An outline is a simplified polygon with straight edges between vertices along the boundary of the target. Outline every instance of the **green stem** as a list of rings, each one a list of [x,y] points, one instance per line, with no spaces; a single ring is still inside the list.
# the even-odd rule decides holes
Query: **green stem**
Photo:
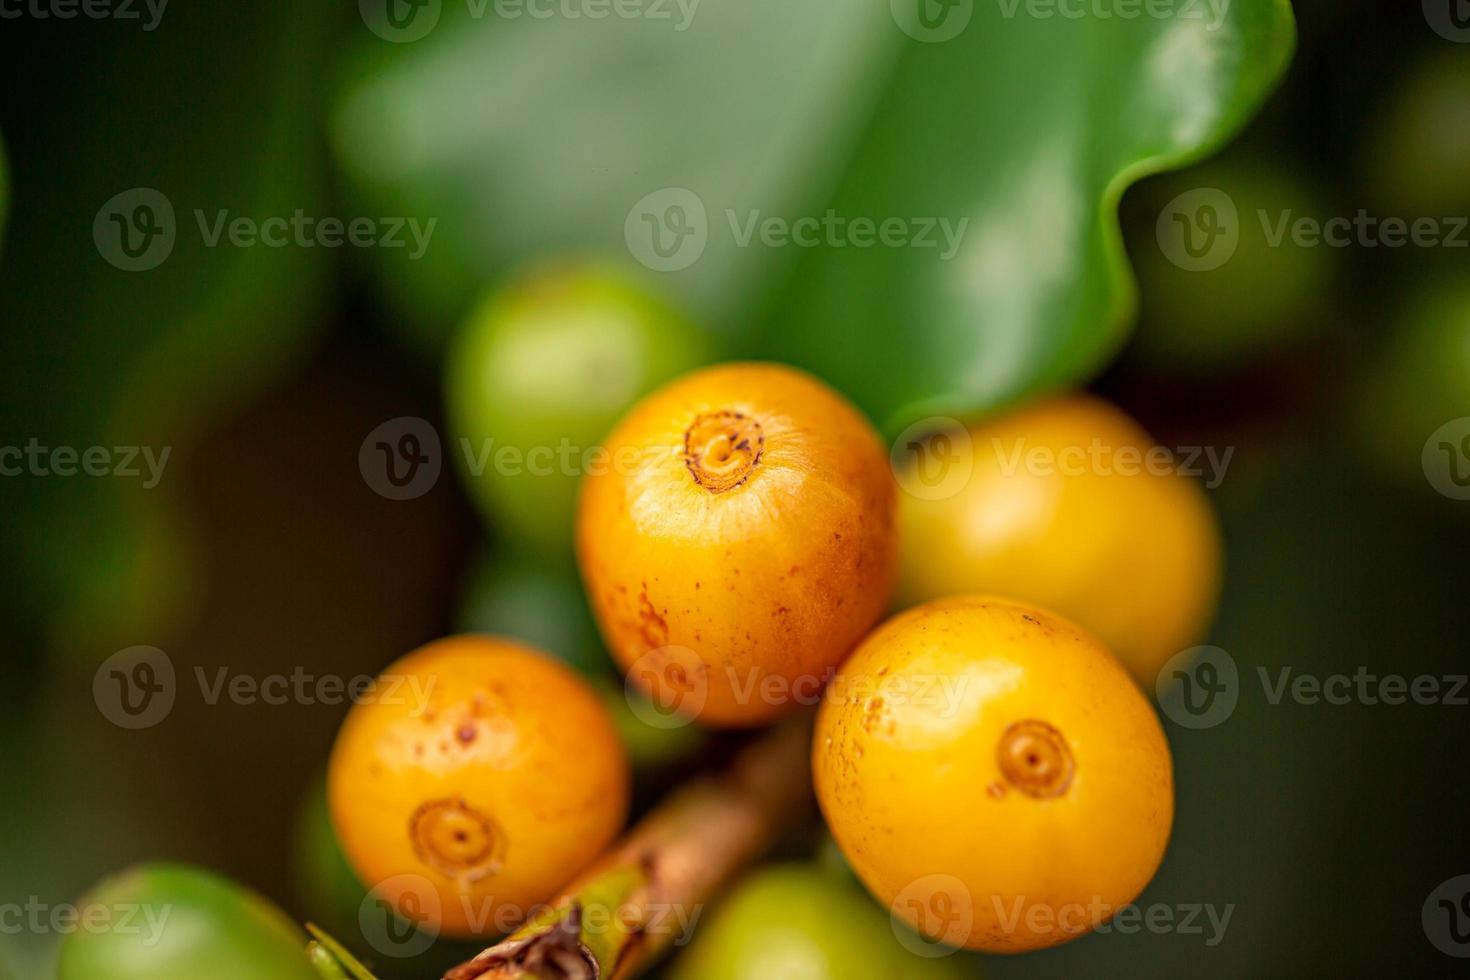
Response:
[[[309,960],[325,980],[376,980],[367,968],[337,941],[313,924],[307,923],[307,930],[314,937],[305,950]]]

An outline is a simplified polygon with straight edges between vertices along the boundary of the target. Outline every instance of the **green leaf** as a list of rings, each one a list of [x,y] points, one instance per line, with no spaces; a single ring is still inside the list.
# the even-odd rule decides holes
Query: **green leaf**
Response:
[[[1224,6],[1223,20],[1213,29],[1204,5],[1187,5],[1204,19],[1028,18],[1023,0],[1007,18],[1008,3],[976,3],[972,22],[957,38],[940,44],[912,44],[829,205],[841,216],[968,222],[955,255],[946,262],[939,248],[817,248],[804,254],[777,309],[767,351],[817,370],[892,428],[926,414],[987,410],[1039,390],[1076,384],[1103,366],[1119,347],[1132,321],[1134,294],[1115,213],[1125,187],[1143,175],[1187,163],[1220,144],[1247,120],[1281,75],[1293,46],[1294,27],[1286,0],[1242,0]]]
[[[329,980],[338,977],[356,980],[375,980],[373,974],[340,943],[315,925],[308,923],[306,927],[314,941],[308,945],[308,955],[314,965],[323,976]],[[335,968],[336,972],[330,972]]]
[[[1114,212],[1123,190],[1142,175],[1193,160],[1220,144],[1249,118],[1282,74],[1295,39],[1287,0],[1174,5],[1177,16],[1100,17],[1024,0],[989,2],[707,0],[684,29],[652,19],[450,17],[411,46],[372,40],[345,90],[334,121],[337,155],[355,191],[380,206],[439,216],[445,249],[415,265],[395,255],[385,280],[431,350],[485,284],[526,257],[549,252],[609,252],[646,259],[634,233],[681,203],[707,241],[690,265],[662,273],[668,288],[708,324],[742,333],[747,351],[800,363],[833,382],[880,420],[894,424],[918,413],[984,410],[1036,390],[1079,382],[1102,365],[1124,338],[1135,301]],[[939,248],[860,247],[851,237],[851,221],[901,219],[910,238],[945,218],[959,242],[951,259]],[[830,213],[848,229],[816,247],[762,245],[761,221],[823,218]],[[930,16],[948,9],[965,27],[952,39],[932,44],[916,15],[921,2]]]
[[[537,254],[604,252],[630,261],[623,230],[631,208],[648,193],[671,186],[697,190],[711,214],[756,203],[769,212],[800,210],[823,198],[868,114],[902,37],[882,6],[867,0],[704,0],[684,30],[678,4],[670,0],[671,20],[631,19],[451,17],[452,3],[433,32],[412,44],[391,45],[367,34],[334,116],[334,144],[351,186],[372,208],[440,218],[436,248],[418,263],[386,253],[384,283],[421,341],[434,349],[490,280]],[[689,311],[711,324],[737,324],[743,302],[785,257],[735,245],[729,235],[713,236],[699,262],[666,278]]]

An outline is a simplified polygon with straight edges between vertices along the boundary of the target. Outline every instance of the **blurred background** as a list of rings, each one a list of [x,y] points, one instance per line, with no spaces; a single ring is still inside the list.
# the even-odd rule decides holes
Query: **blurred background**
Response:
[[[1208,492],[1225,526],[1224,598],[1208,642],[1229,652],[1247,680],[1228,720],[1196,731],[1166,720],[1178,781],[1178,819],[1165,866],[1140,903],[1233,905],[1222,942],[1176,932],[1096,935],[1038,955],[956,961],[988,976],[1460,975],[1420,918],[1431,891],[1470,868],[1465,704],[1270,703],[1255,670],[1443,677],[1470,673],[1465,637],[1470,501],[1470,31],[1451,4],[1298,1],[1295,53],[1285,4],[1240,0],[1193,18],[1050,17],[1023,2],[959,4],[960,27],[853,0],[635,5],[636,16],[590,17],[597,5],[521,6],[286,3],[85,7],[1,4],[0,445],[17,449],[0,484],[5,701],[0,717],[0,903],[72,903],[103,875],[144,859],[208,865],[350,938],[360,897],[332,843],[319,785],[344,704],[209,700],[194,678],[370,675],[412,647],[461,628],[520,633],[576,663],[623,700],[580,598],[566,521],[574,480],[490,486],[456,447],[466,424],[520,445],[588,445],[642,390],[710,359],[751,355],[801,364],[850,395],[888,438],[926,416],[983,417],[1047,392],[1087,385],[1133,414],[1164,445],[1232,448],[1228,473]],[[166,651],[178,684],[166,716],[139,724],[108,699],[107,658],[140,644]],[[716,749],[691,732],[657,736],[625,718],[638,762],[641,807]],[[899,222],[899,247],[855,245],[852,224],[806,247],[746,228],[826,213]],[[578,309],[637,306],[655,326],[641,336],[520,314],[541,291],[569,290]],[[56,930],[0,929],[0,977],[50,976]],[[500,352],[488,401],[459,372],[488,332]],[[433,461],[399,485],[380,467],[378,442]],[[822,850],[815,827],[787,856]]]

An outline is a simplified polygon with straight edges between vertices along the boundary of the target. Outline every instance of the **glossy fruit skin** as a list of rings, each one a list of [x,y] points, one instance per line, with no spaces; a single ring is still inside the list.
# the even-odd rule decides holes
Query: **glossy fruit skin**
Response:
[[[57,980],[217,980],[320,980],[304,955],[306,936],[284,913],[262,897],[211,872],[181,865],[150,864],[137,866],[100,882],[79,904],[82,916],[90,906],[109,911],[117,927],[101,932],[80,928],[68,934],[61,947]],[[128,909],[139,910],[123,921]]]
[[[1097,924],[1137,897],[1157,870],[1168,841],[1174,805],[1171,756],[1161,727],[1148,701],[1102,644],[1059,616],[1008,599],[956,596],[910,610],[883,624],[848,660],[819,712],[813,747],[814,784],[830,829],[855,871],[877,899],[926,935],[970,948],[1003,954],[1063,943]]]
[[[617,419],[641,394],[708,359],[708,341],[681,314],[615,265],[590,260],[547,265],[532,270],[488,299],[473,313],[448,354],[446,382],[447,413],[457,459],[471,496],[496,532],[545,556],[570,559],[577,487],[585,465],[596,465],[589,455]],[[518,461],[497,467],[494,453],[505,447],[516,450]],[[473,473],[460,439],[468,440],[472,454],[486,463],[481,473]]]
[[[578,554],[583,577],[602,634],[618,662],[663,705],[674,704],[708,725],[757,725],[816,699],[822,683],[884,611],[896,579],[895,490],[885,451],[872,428],[851,405],[821,382],[797,370],[773,364],[731,363],[692,373],[643,400],[621,421],[606,443],[616,465],[585,480],[578,516]]]
[[[793,864],[762,868],[741,881],[701,922],[692,945],[674,961],[671,980],[934,980],[955,980],[962,975],[953,958],[925,958],[899,944],[887,915],[856,887],[818,867]]]
[[[629,761],[600,699],[575,672],[548,655],[504,638],[464,635],[432,642],[391,665],[382,676],[418,678],[427,697],[403,693],[396,705],[385,698],[355,705],[340,732],[330,760],[328,793],[333,822],[342,847],[360,880],[390,902],[428,881],[438,898],[414,894],[414,899],[445,936],[467,936],[512,921],[548,899],[610,843],[625,821],[629,791]]]
[[[1147,689],[1153,689],[1158,672],[1170,657],[1202,641],[1214,616],[1220,590],[1222,545],[1217,519],[1198,480],[1173,473],[1152,472],[1117,455],[1097,454],[1103,464],[1074,466],[1076,448],[1090,452],[1095,440],[1114,453],[1128,446],[1145,454],[1156,444],[1136,423],[1110,404],[1088,395],[1055,398],[969,429],[974,465],[967,483],[954,495],[930,500],[908,493],[902,494],[903,573],[899,596],[905,606],[949,595],[997,592],[1039,604],[1070,618],[1101,638]],[[1059,461],[1055,467],[1033,466],[1024,461],[1032,450],[1042,450],[1037,459]]]

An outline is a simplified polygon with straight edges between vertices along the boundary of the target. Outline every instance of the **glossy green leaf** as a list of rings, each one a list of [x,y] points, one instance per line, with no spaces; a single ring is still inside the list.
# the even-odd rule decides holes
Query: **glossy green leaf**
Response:
[[[540,20],[450,14],[413,45],[372,40],[345,90],[336,118],[335,144],[352,186],[370,202],[441,216],[447,248],[416,266],[395,257],[386,279],[431,349],[466,309],[477,289],[528,255],[569,251],[618,252],[659,268],[644,239],[667,218],[699,245],[662,271],[669,288],[708,323],[743,333],[747,351],[798,362],[834,382],[880,420],[892,422],[923,412],[981,410],[1041,388],[1078,382],[1100,366],[1124,338],[1134,299],[1114,214],[1118,199],[1131,180],[1200,157],[1240,128],[1281,76],[1295,39],[1286,0],[1163,5],[1117,5],[1136,15],[1024,0],[894,0],[890,3],[705,0],[681,31],[676,20],[556,18]],[[851,223],[904,221],[905,241],[938,241],[937,247],[880,247]],[[761,229],[769,218],[808,221],[807,247],[772,245]],[[844,230],[810,232],[830,215]],[[958,244],[945,246],[942,221]]]
[[[805,253],[777,306],[768,351],[818,370],[883,421],[897,424],[926,414],[983,411],[1041,389],[1073,385],[1100,368],[1118,348],[1132,319],[1134,294],[1116,220],[1116,203],[1132,180],[1200,156],[1241,127],[1285,68],[1295,34],[1286,0],[1247,0],[1223,5],[1176,4],[1177,17],[1133,19],[1062,16],[1066,6],[1002,0],[975,4],[973,19],[957,37],[942,43],[913,43],[829,205],[841,216],[967,225],[949,259],[942,234],[934,248],[822,247]]]

